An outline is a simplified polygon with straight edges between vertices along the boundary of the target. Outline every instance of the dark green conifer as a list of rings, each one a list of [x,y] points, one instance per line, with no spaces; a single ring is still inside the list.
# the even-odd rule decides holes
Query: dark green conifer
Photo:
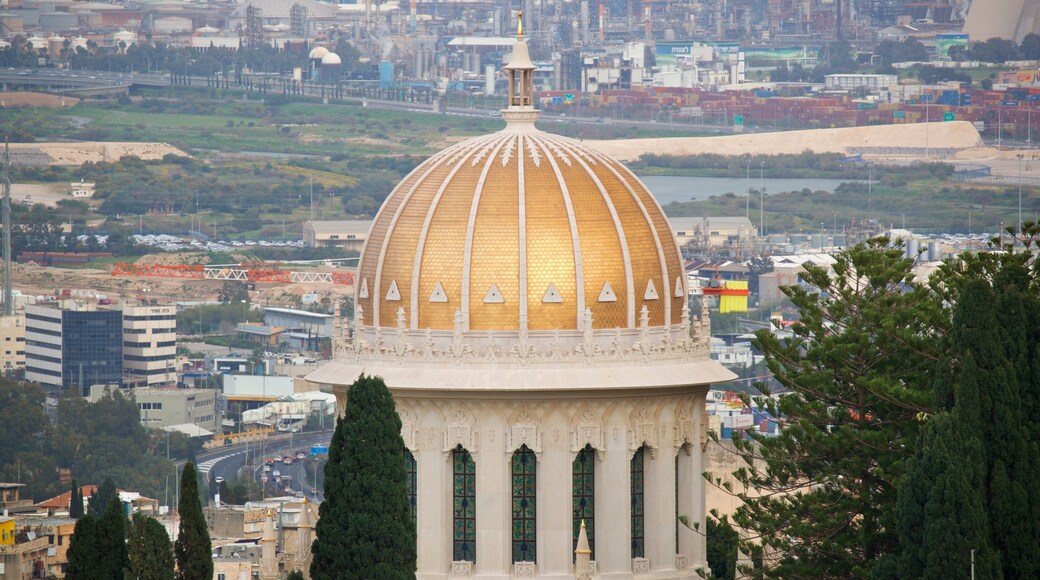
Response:
[[[151,517],[136,512],[129,522],[127,547],[129,560],[129,566],[126,574],[127,580],[174,580],[175,568],[173,547],[163,525]]]
[[[178,507],[180,519],[178,536],[175,545],[175,555],[177,567],[176,579],[183,580],[209,579],[213,577],[213,567],[210,538],[198,494],[198,478],[194,463],[187,462],[182,472],[180,494]]]
[[[104,577],[99,575],[100,564],[99,560],[100,556],[98,549],[98,521],[93,515],[87,514],[80,518],[76,523],[67,553],[68,563],[65,576],[69,580],[104,580]]]
[[[100,518],[103,514],[113,499],[118,499],[118,491],[112,479],[108,476],[100,485],[95,488],[88,501],[88,510],[90,514]]]
[[[74,477],[71,482],[71,493],[69,509],[69,516],[72,518],[77,519],[83,516],[84,510],[82,492],[77,481]]]
[[[122,579],[128,563],[126,540],[126,517],[123,510],[123,505],[117,496],[109,504],[104,513],[98,522],[97,531],[97,549],[99,553],[99,573],[103,578],[114,579]]]
[[[314,557],[310,576],[315,579],[350,578],[406,579],[415,577],[416,561],[415,530],[408,505],[403,441],[400,435],[401,423],[391,394],[381,378],[361,376],[349,389],[345,414],[338,422],[330,446],[329,461],[325,469],[325,499],[320,508],[320,516],[316,528],[317,537],[312,548]]]

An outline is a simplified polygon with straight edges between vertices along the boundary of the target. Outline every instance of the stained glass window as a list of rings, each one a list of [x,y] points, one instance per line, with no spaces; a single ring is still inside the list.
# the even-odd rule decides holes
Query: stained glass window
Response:
[[[453,451],[453,560],[475,562],[476,519],[475,514],[475,464],[469,452],[459,445]]]
[[[644,544],[644,447],[640,447],[632,457],[630,473],[631,507],[631,558],[644,558]]]
[[[405,456],[407,480],[407,487],[408,501],[411,515],[414,526],[417,521],[417,465],[415,457],[410,450],[405,449]]]
[[[573,548],[576,549],[581,522],[584,520],[586,524],[586,532],[590,548],[592,552],[591,559],[595,560],[595,451],[590,445],[586,445],[577,455],[572,465],[573,530]]]
[[[536,562],[536,533],[536,459],[534,453],[524,444],[513,455],[511,464],[512,468],[512,540],[513,562]]]

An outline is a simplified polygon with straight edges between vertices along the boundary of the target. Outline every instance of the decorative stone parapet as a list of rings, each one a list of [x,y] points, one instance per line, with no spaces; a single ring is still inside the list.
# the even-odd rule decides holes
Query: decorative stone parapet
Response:
[[[683,570],[687,568],[687,559],[686,555],[680,554],[675,555],[675,565],[677,570]]]
[[[469,561],[452,561],[451,577],[473,577],[473,562]]]
[[[535,562],[514,562],[514,577],[521,578],[532,578],[536,576]]]
[[[632,570],[634,575],[646,575],[650,574],[650,560],[646,558],[633,558],[632,563]]]

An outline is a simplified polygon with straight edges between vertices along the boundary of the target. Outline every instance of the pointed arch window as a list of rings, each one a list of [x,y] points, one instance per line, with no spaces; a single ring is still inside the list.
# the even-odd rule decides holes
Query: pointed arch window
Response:
[[[573,536],[572,555],[577,547],[577,541],[582,520],[586,525],[586,532],[591,552],[590,559],[595,560],[595,451],[588,443],[577,455],[572,464],[572,482],[573,516],[572,520]]]
[[[405,448],[405,461],[406,471],[407,493],[409,507],[414,526],[417,522],[417,462],[411,450]]]
[[[645,537],[644,525],[645,521],[644,514],[644,468],[645,446],[638,449],[632,457],[630,473],[631,517],[631,558],[643,558],[645,553],[644,541]]]
[[[475,562],[476,522],[475,513],[476,506],[475,495],[475,464],[470,453],[459,444],[452,452],[453,474],[453,560]]]
[[[513,562],[535,562],[537,542],[536,529],[536,502],[537,462],[535,454],[524,444],[513,455],[511,463],[512,483],[512,542]]]

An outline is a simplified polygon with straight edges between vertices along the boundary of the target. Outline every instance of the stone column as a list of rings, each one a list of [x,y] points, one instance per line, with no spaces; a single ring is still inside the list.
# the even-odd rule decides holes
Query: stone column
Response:
[[[631,513],[630,470],[631,452],[627,447],[624,426],[607,427],[607,446],[602,465],[596,479],[596,535],[595,559],[599,578],[618,577],[631,578]]]
[[[445,454],[442,449],[443,436],[438,429],[423,429],[423,444],[416,453],[417,469],[417,558],[418,576],[423,578],[444,577],[450,569],[452,528],[451,509],[452,490],[450,486],[451,472],[450,454]]]
[[[691,527],[695,522],[700,521],[695,510],[695,499],[698,494],[703,494],[703,479],[700,475],[700,471],[693,468],[693,461],[692,454],[699,454],[700,450],[697,444],[691,445],[687,444],[678,450],[678,497],[679,501],[678,512],[680,516],[686,516]],[[694,546],[701,541],[698,532],[681,525],[679,529],[679,543],[677,554],[684,556],[687,561],[687,568],[694,566]]]
[[[706,461],[702,443],[706,443],[707,423],[708,417],[705,411],[706,390],[693,397],[692,414],[696,427],[694,431],[697,435],[691,447],[690,464],[689,470],[690,484],[688,488],[693,494],[689,516],[690,524],[699,530],[706,530],[706,482],[702,475],[705,469]],[[703,533],[695,533],[693,535],[692,555],[687,564],[691,568],[703,567],[707,570],[706,549],[706,544]]]
[[[538,520],[537,524],[538,538],[538,571],[540,576],[558,575],[569,576],[571,572],[572,560],[572,533],[571,529],[572,513],[572,454],[566,445],[560,445],[544,452],[538,466]]]
[[[650,561],[651,569],[655,572],[674,572],[675,568],[675,462],[672,445],[664,444],[653,453],[653,459],[646,464],[645,479],[645,512],[646,516],[645,529],[646,538],[645,555]]]
[[[499,423],[489,429],[485,427],[480,434],[479,455],[474,455],[477,476],[476,493],[476,522],[477,526],[476,541],[476,565],[473,572],[483,578],[509,578],[511,574],[511,546],[509,533],[511,529],[510,509],[511,497],[510,463],[511,453],[507,454],[504,448],[504,434]]]

